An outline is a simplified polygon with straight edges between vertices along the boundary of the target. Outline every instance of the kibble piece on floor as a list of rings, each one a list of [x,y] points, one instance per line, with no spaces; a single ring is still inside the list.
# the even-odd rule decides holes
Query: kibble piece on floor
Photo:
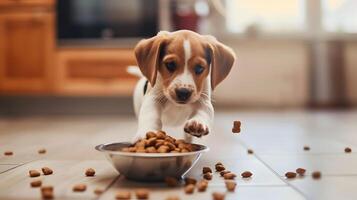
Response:
[[[296,177],[296,173],[294,172],[286,172],[285,175],[286,178],[291,179]]]
[[[41,192],[48,191],[54,192],[52,191],[54,190],[53,186],[45,185],[47,186],[42,186],[41,188]]]
[[[348,147],[347,147],[344,149],[345,153],[351,153],[352,151],[352,149]]]
[[[208,180],[212,180],[212,173],[208,172],[204,174],[203,177],[204,179]]]
[[[215,167],[216,171],[220,172],[221,171],[225,170],[225,167],[222,165],[216,165]]]
[[[131,193],[128,191],[118,191],[116,194],[115,198],[118,200],[127,200],[131,199]]]
[[[225,170],[223,171],[221,171],[220,174],[222,177],[226,174],[231,172],[232,171]]]
[[[249,171],[246,171],[244,172],[240,175],[244,178],[250,178],[253,174],[253,173]]]
[[[45,154],[46,153],[46,149],[42,148],[43,149],[39,149],[38,152],[40,154]]]
[[[227,173],[223,175],[224,179],[229,180],[231,180],[235,178],[236,176],[236,174],[232,173]]]
[[[42,199],[48,200],[51,199],[54,199],[54,196],[53,191],[43,191],[42,193],[41,191]]]
[[[235,183],[237,182],[231,181],[226,181],[225,184],[228,191],[233,192],[234,192],[237,184]]]
[[[72,189],[74,192],[84,192],[86,189],[87,188],[85,184],[76,184],[78,185],[74,185]]]
[[[194,191],[195,185],[193,184],[189,184],[185,186],[184,190],[186,194],[192,194]]]
[[[44,175],[49,175],[53,174],[53,170],[48,167],[44,167],[43,166],[42,171]]]
[[[220,192],[213,192],[212,194],[213,200],[224,200],[225,198],[225,194]]]
[[[202,172],[203,174],[208,173],[206,172],[212,173],[212,171],[210,167],[203,167]]]
[[[204,180],[202,180],[198,182],[197,187],[197,188],[199,192],[203,192],[206,191],[208,185],[208,181]]]
[[[170,187],[174,187],[178,185],[178,180],[176,178],[172,177],[165,177],[165,181],[166,185]]]
[[[149,197],[149,190],[145,189],[139,189],[135,191],[136,197],[138,199],[148,199]]]
[[[88,176],[94,176],[95,174],[95,170],[92,168],[88,168],[87,170],[86,168],[85,175]]]
[[[251,149],[248,149],[247,152],[249,154],[253,154],[255,152]]]
[[[312,174],[312,178],[315,179],[320,179],[321,177],[321,172],[317,171],[314,171]]]
[[[297,168],[296,171],[296,173],[300,175],[301,176],[305,175],[306,169],[302,168]]]
[[[170,196],[165,199],[167,200],[180,200],[180,198],[176,196]]]
[[[232,132],[235,133],[240,133],[241,129],[241,122],[239,121],[234,121],[233,124]]]
[[[101,195],[104,191],[104,190],[100,188],[96,188],[94,191],[94,194],[99,195]]]
[[[186,177],[184,178],[185,184],[186,185],[190,185],[188,184],[196,185],[197,181],[196,179],[188,177]]]
[[[40,180],[37,180],[33,181],[30,183],[31,187],[40,187],[42,185],[42,181]]]
[[[9,156],[13,155],[13,152],[11,151],[5,151],[4,154],[5,156]]]
[[[29,170],[29,176],[32,177],[36,177],[40,176],[40,172],[36,170]]]
[[[41,194],[43,199],[53,199],[54,197],[53,191],[54,192],[53,186],[42,186],[41,189]]]
[[[304,151],[309,151],[310,149],[310,147],[309,146],[305,146],[303,147]]]

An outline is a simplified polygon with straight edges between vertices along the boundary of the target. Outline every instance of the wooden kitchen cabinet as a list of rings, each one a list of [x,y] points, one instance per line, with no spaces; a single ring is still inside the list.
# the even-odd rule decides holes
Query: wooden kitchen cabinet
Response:
[[[28,8],[18,11],[11,9],[1,9],[0,12],[0,94],[19,93],[23,94],[28,93],[32,94],[37,93],[42,93],[50,91],[52,86],[53,73],[51,71],[54,64],[55,37],[54,28],[55,19],[53,11],[36,7],[36,9]],[[32,3],[37,1],[28,1]]]
[[[72,48],[65,48],[58,51],[57,65],[55,73],[56,75],[56,95],[85,96],[116,96],[114,95],[127,96],[132,93],[138,78],[127,73],[127,66],[132,65],[136,65],[136,60],[132,49],[108,49]]]

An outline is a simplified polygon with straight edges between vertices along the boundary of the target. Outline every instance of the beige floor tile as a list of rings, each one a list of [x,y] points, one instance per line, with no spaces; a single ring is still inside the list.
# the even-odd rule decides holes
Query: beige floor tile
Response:
[[[5,198],[16,198],[20,199],[31,198],[40,198],[40,192],[38,188],[30,188],[30,182],[38,179],[42,180],[44,185],[53,185],[56,198],[82,198],[87,199],[95,197],[93,190],[98,187],[105,189],[118,175],[116,171],[105,161],[98,160],[78,161],[66,161],[42,160],[40,161],[32,162],[18,167],[13,170],[0,174],[0,199]],[[29,178],[28,171],[32,169],[42,170],[40,169],[45,166],[50,167],[55,172],[51,175],[46,176],[41,173],[41,177]],[[79,183],[85,183],[87,186],[87,190],[82,193],[76,193],[72,192],[72,187]],[[84,174],[85,170],[90,167],[94,168],[97,174],[93,177],[86,177]]]
[[[320,171],[325,175],[357,175],[357,154],[355,153],[345,154],[347,153],[342,153],[338,154],[307,154],[303,155],[299,154],[279,155],[263,155],[259,157],[266,163],[275,171],[282,176],[288,171],[295,171],[295,169],[301,167],[306,169],[308,174],[315,170]]]
[[[294,180],[289,183],[301,191],[308,199],[321,200],[334,200],[338,199],[349,200],[355,200],[357,195],[356,196],[357,180],[357,176],[322,176],[322,178],[318,180],[315,180],[310,177],[307,177],[303,179]]]

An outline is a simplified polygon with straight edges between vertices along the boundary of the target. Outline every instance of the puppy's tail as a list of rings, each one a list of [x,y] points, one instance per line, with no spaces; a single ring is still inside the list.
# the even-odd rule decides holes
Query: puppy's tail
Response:
[[[143,76],[138,66],[136,66],[130,65],[132,66],[128,66],[126,71],[130,74],[138,77],[143,77]]]

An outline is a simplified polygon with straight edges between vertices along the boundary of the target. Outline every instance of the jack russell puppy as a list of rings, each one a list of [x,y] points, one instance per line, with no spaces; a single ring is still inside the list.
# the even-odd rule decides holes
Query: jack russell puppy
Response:
[[[179,30],[181,31],[171,32],[162,31],[152,38],[142,40],[135,46],[135,54],[139,68],[129,67],[128,72],[132,74],[142,74],[143,76],[136,85],[134,93],[134,108],[138,121],[138,128],[135,136],[134,141],[144,138],[147,132],[161,130],[163,125],[174,126],[183,125],[184,132],[196,137],[200,137],[206,135],[210,132],[214,115],[214,110],[211,101],[211,91],[222,81],[226,78],[230,71],[235,60],[235,54],[230,48],[219,42],[213,36],[201,35],[194,32],[186,30]],[[191,139],[191,137],[186,137],[186,139]]]

